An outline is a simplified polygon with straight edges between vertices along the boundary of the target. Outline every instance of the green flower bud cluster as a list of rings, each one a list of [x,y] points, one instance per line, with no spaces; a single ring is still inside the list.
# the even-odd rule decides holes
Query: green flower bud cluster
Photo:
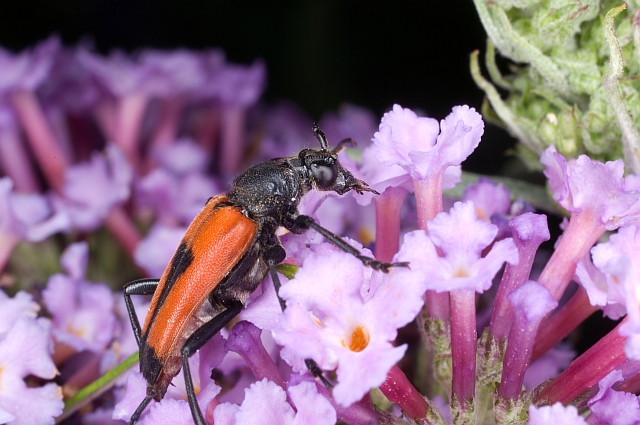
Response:
[[[485,117],[505,127],[521,142],[517,149],[520,157],[532,168],[539,168],[539,156],[551,143],[567,158],[587,153],[591,158],[604,161],[622,158],[631,172],[640,174],[640,0],[631,0],[625,5],[616,0],[473,0],[488,36],[485,64],[492,83],[481,75],[477,51],[471,55],[471,70],[474,80],[488,95],[483,110]],[[510,75],[502,76],[495,61],[495,50],[511,61]]]

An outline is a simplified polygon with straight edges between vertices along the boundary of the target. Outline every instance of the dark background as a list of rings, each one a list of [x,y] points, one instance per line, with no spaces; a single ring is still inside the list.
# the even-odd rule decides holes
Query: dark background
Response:
[[[395,103],[418,110],[436,119],[443,119],[455,105],[464,104],[480,109],[483,93],[474,85],[469,72],[469,53],[475,49],[484,50],[486,36],[471,0],[425,0],[365,1],[361,0],[251,1],[83,0],[63,0],[47,1],[24,0],[17,2],[5,2],[0,12],[0,46],[16,51],[29,47],[53,33],[58,33],[67,46],[84,38],[92,41],[99,52],[107,53],[115,47],[130,51],[146,47],[165,49],[184,47],[196,49],[222,47],[231,62],[248,64],[261,57],[267,64],[268,86],[263,99],[270,102],[280,99],[289,99],[301,106],[314,119],[346,102],[368,107],[379,117]],[[497,174],[504,161],[504,150],[513,143],[507,133],[489,125],[479,148],[463,166],[466,170]]]

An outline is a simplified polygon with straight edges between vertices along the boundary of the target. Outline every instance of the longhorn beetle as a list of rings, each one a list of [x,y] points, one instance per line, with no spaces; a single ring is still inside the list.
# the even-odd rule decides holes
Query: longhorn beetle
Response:
[[[139,346],[140,370],[147,382],[147,395],[131,417],[130,424],[135,423],[151,400],[161,401],[172,379],[183,368],[188,401],[195,424],[207,425],[197,403],[187,360],[241,311],[247,298],[270,272],[277,293],[281,285],[275,267],[285,259],[286,254],[275,232],[281,226],[298,235],[311,228],[317,231],[338,248],[356,257],[375,270],[387,272],[394,266],[407,266],[407,263],[385,263],[363,255],[356,249],[306,215],[299,214],[298,206],[302,197],[312,189],[342,194],[354,190],[360,195],[366,191],[379,194],[344,168],[338,160],[338,153],[352,139],[344,139],[331,151],[324,134],[315,123],[312,129],[322,149],[304,149],[297,156],[273,159],[253,166],[235,179],[229,193],[211,197],[190,225],[165,271],[160,279],[139,279],[124,286],[124,296],[133,330]],[[152,295],[153,297],[142,328],[133,307],[131,295]],[[307,365],[317,375],[320,371],[313,361],[307,360]]]

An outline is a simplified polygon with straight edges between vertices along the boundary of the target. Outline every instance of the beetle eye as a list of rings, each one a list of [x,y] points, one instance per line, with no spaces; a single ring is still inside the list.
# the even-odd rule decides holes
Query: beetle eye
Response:
[[[327,189],[332,186],[335,182],[337,178],[337,170],[335,165],[330,166],[317,164],[318,163],[311,163],[311,170],[312,176],[316,183],[319,189]]]

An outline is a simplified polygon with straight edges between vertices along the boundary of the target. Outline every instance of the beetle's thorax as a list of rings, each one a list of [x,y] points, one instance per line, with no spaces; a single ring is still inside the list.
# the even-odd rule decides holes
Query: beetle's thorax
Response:
[[[301,198],[310,188],[305,183],[305,179],[300,178],[299,171],[295,166],[289,163],[290,158],[279,158],[258,164],[250,168],[234,180],[232,188],[228,194],[229,201],[242,207],[250,218],[271,217],[280,222],[290,211],[296,211]]]
[[[288,158],[279,158],[258,164],[250,168],[234,180],[233,186],[227,197],[231,202],[244,208],[248,216],[253,218],[268,217],[275,219],[280,225],[292,216],[297,215],[297,208],[302,197],[312,189],[323,191],[333,191],[341,195],[353,189],[359,193],[366,191],[373,191],[364,182],[356,178],[340,164],[336,153],[322,149],[304,149],[296,156]]]

